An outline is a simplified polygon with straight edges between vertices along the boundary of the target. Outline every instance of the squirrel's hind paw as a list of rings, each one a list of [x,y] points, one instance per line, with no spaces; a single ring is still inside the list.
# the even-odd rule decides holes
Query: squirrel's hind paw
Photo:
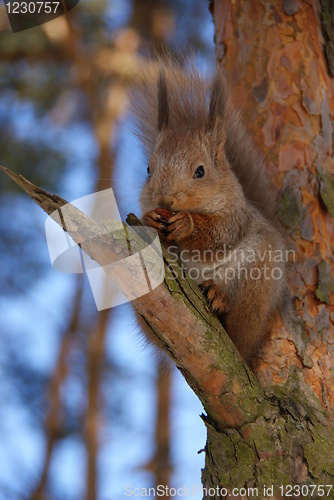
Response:
[[[212,279],[203,282],[200,286],[206,297],[210,305],[210,307],[214,312],[219,314],[223,313],[227,313],[230,309],[230,302],[229,298],[215,283]]]

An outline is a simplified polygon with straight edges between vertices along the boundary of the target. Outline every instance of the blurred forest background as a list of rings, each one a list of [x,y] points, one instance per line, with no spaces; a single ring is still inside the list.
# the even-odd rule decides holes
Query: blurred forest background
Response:
[[[174,487],[200,485],[200,472],[205,456],[196,452],[205,446],[205,430],[200,418],[201,406],[175,368],[168,369],[141,340],[129,304],[98,313],[86,276],[56,273],[51,267],[44,231],[45,214],[2,173],[0,179],[0,443],[0,500],[32,499],[79,500],[113,500],[125,497],[125,485],[145,488],[164,483]],[[135,75],[155,48],[165,44],[173,51],[195,50],[198,63],[206,72],[214,67],[213,26],[207,0],[80,0],[79,4],[67,15],[35,28],[12,34],[4,6],[0,5],[0,163],[48,190],[70,200],[110,187],[114,188],[122,217],[132,211],[138,214],[138,194],[145,179],[146,165],[141,150],[130,129],[124,92],[130,84],[130,76]]]

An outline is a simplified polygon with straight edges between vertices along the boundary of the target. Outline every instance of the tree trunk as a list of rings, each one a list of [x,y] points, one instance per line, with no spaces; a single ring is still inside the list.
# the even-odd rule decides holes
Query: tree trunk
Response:
[[[334,303],[333,254],[334,232],[334,161],[332,157],[332,114],[334,110],[333,82],[329,75],[323,51],[323,40],[320,21],[320,6],[318,2],[247,0],[240,2],[229,0],[216,0],[210,4],[215,24],[215,38],[217,59],[224,67],[236,102],[242,110],[246,124],[266,158],[267,167],[280,194],[278,213],[281,223],[285,227],[289,246],[295,253],[295,259],[290,264],[288,274],[291,295],[281,316],[276,321],[269,340],[263,347],[255,370],[260,383],[275,404],[271,418],[258,417],[241,427],[232,426],[219,432],[209,425],[205,468],[203,472],[203,484],[208,487],[245,488],[244,497],[252,498],[252,491],[247,495],[247,488],[256,487],[260,498],[274,498],[265,488],[274,485],[274,494],[284,498],[289,496],[289,485],[299,485],[292,492],[293,498],[315,498],[323,496],[319,485],[326,484],[325,497],[334,498],[334,465],[333,439],[334,395],[333,390],[334,368]]]

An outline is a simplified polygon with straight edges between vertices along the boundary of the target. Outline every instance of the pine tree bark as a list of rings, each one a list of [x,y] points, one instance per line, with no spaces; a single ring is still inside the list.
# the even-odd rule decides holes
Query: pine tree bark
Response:
[[[334,293],[333,265],[334,221],[334,161],[332,155],[332,119],[334,108],[333,82],[329,75],[323,49],[324,43],[321,26],[324,15],[318,1],[251,1],[214,0],[210,5],[215,24],[216,59],[224,66],[236,102],[241,109],[249,129],[266,158],[268,170],[280,195],[278,215],[286,231],[289,247],[295,251],[295,257],[289,266],[290,296],[281,318],[277,318],[269,340],[263,347],[255,371],[261,385],[278,405],[270,418],[259,417],[243,426],[226,428],[221,432],[209,427],[205,470],[203,474],[203,485],[214,489],[219,484],[231,492],[233,487],[245,487],[245,497],[252,498],[252,490],[247,496],[247,488],[257,487],[259,498],[273,498],[270,490],[266,496],[266,487],[274,485],[274,493],[279,499],[288,497],[288,485],[295,486],[294,498],[315,498],[323,496],[319,485],[328,484],[325,494],[334,499],[334,453],[330,444],[333,439],[334,395],[333,390],[334,362]],[[311,484],[317,485],[312,495]]]

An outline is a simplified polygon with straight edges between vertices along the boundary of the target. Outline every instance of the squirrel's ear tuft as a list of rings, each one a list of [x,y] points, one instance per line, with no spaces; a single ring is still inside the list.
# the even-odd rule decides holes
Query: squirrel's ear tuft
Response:
[[[158,130],[159,132],[168,127],[169,121],[169,115],[168,94],[166,76],[165,72],[162,67],[159,72],[158,83]]]
[[[213,78],[211,86],[210,97],[209,111],[208,122],[208,129],[212,131],[223,117],[224,113],[224,103],[225,99],[224,84],[224,77],[222,71],[219,69],[217,69]]]

